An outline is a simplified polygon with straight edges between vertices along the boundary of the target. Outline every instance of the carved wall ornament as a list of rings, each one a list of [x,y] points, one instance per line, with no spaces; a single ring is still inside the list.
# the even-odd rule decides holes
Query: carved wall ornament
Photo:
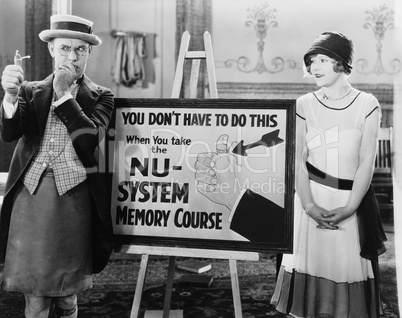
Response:
[[[278,25],[275,14],[276,9],[271,7],[265,2],[260,5],[247,9],[249,13],[247,17],[248,20],[244,23],[246,27],[253,27],[258,40],[257,45],[258,57],[257,64],[253,67],[249,67],[250,63],[250,58],[246,56],[241,56],[236,59],[229,59],[224,62],[224,67],[230,67],[235,65],[239,71],[247,73],[257,72],[258,74],[262,74],[266,72],[271,73],[277,73],[283,71],[287,63],[291,69],[296,69],[297,63],[292,60],[285,60],[281,57],[276,57],[271,60],[273,67],[269,68],[265,65],[263,52],[264,53],[265,40],[269,27],[277,27]]]
[[[356,71],[362,74],[370,74],[374,73],[378,76],[384,73],[392,75],[400,72],[401,68],[401,61],[396,58],[389,62],[390,70],[386,70],[382,62],[382,43],[385,37],[387,30],[394,27],[394,14],[393,10],[389,10],[386,6],[387,5],[383,5],[378,8],[373,8],[370,12],[368,9],[365,13],[367,14],[366,21],[364,25],[364,29],[370,29],[373,31],[376,41],[376,51],[377,55],[375,64],[372,69],[368,69],[369,64],[366,59],[362,58],[356,61]]]

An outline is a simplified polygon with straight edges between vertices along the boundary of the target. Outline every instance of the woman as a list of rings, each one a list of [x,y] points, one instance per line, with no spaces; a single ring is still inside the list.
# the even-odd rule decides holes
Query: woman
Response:
[[[302,96],[297,100],[296,185],[294,224],[294,245],[293,255],[284,255],[275,291],[271,301],[276,306],[278,311],[298,317],[328,317],[351,318],[378,317],[381,310],[379,294],[378,254],[386,251],[382,242],[386,239],[379,220],[378,211],[374,209],[376,202],[370,184],[373,173],[381,111],[378,101],[373,95],[355,89],[348,82],[348,75],[352,71],[353,42],[343,34],[335,32],[326,32],[317,37],[303,58],[308,74],[314,78],[319,90]]]

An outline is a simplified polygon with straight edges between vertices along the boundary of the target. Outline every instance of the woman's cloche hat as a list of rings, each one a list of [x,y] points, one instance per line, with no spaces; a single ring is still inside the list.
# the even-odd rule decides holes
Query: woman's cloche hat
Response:
[[[53,15],[50,19],[50,30],[43,30],[39,35],[40,39],[45,42],[48,42],[55,38],[66,38],[79,39],[87,42],[95,46],[99,45],[102,43],[101,39],[97,36],[93,34],[93,22],[83,18],[73,15]]]
[[[331,31],[326,32],[318,36],[312,44],[310,48],[304,56],[304,62],[307,67],[311,64],[310,60],[310,56],[316,54],[323,54],[335,59],[340,60],[350,69],[352,69],[353,51],[353,43],[348,37],[343,34],[339,32]]]

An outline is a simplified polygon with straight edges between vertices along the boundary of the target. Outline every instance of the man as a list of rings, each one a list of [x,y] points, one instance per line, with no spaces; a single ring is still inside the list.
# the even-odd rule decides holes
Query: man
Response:
[[[114,105],[113,93],[108,89],[94,84],[84,73],[93,46],[101,44],[101,40],[92,33],[92,22],[73,15],[57,15],[51,17],[51,29],[40,32],[39,37],[48,44],[49,51],[54,60],[54,73],[42,81],[32,82],[23,81],[23,69],[17,65],[8,65],[3,72],[2,84],[5,94],[0,113],[0,134],[4,142],[18,141],[10,167],[0,219],[0,264],[4,262],[2,289],[9,291],[18,291],[25,294],[25,317],[48,317],[52,302],[57,317],[77,317],[77,293],[92,287],[92,273],[100,272],[106,265],[112,250],[112,226],[110,212],[110,196],[108,176],[97,169],[96,153],[99,142],[104,136],[111,117]]]

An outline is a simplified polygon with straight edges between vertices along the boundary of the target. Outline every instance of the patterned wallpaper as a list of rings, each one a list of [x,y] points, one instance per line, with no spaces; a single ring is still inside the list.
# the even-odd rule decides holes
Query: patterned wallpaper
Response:
[[[395,58],[385,62],[388,67],[384,66],[382,54],[383,52],[383,41],[386,36],[388,36],[389,30],[394,28],[394,11],[390,9],[385,5],[381,5],[365,12],[366,14],[366,23],[364,24],[364,28],[372,31],[375,39],[375,43],[373,43],[373,50],[375,48],[377,55],[373,67],[366,58],[361,58],[356,61],[356,71],[364,75],[373,74],[380,75],[384,73],[392,75],[400,73],[401,69],[401,59]]]
[[[265,0],[253,0],[246,2],[238,0],[222,0],[212,3],[214,53],[218,81],[249,82],[304,82],[302,57],[315,38],[324,31],[339,31],[350,37],[355,44],[354,68],[350,79],[352,83],[393,83],[393,75],[401,74],[401,62],[400,57],[395,49],[394,10],[394,0],[371,0],[355,2],[346,0],[340,0],[336,2],[325,0],[293,1]],[[230,15],[223,12],[229,9]]]

